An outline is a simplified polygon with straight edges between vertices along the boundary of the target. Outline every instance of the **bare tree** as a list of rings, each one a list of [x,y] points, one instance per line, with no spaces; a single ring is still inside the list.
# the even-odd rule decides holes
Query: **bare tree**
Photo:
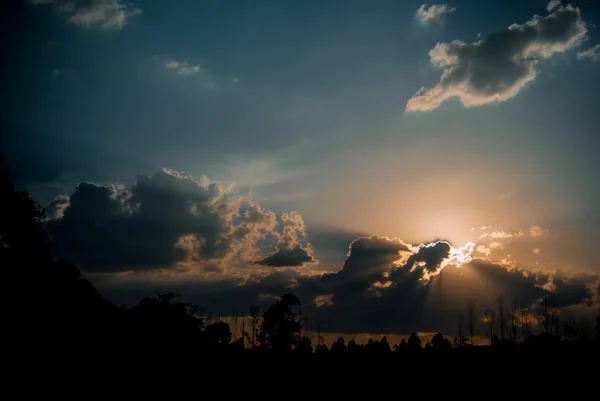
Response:
[[[556,307],[549,307],[547,297],[544,297],[539,315],[543,330],[547,334],[551,334],[555,327],[558,323],[558,311]]]
[[[317,322],[317,346],[320,346],[324,344],[324,339],[322,335],[321,337],[320,330],[320,324],[321,323]]]
[[[517,300],[515,299],[513,303],[513,306],[511,316],[511,338],[513,342],[516,342],[518,333],[517,324],[518,317],[517,312],[518,314]]]
[[[523,301],[521,307],[519,311],[519,316],[521,323],[522,338],[524,340],[528,339],[531,333],[531,327],[530,329],[531,321],[531,317],[529,309]]]
[[[486,309],[484,312],[484,319],[486,323],[487,323],[489,327],[489,331],[490,343],[491,344],[493,339],[494,323],[494,311],[491,309]]]
[[[243,312],[242,315],[242,320],[241,335],[245,345],[244,344],[244,348],[246,348],[250,346],[250,338],[249,333],[245,330],[245,326],[246,318],[245,312]]]
[[[237,339],[237,325],[238,319],[238,315],[236,312],[234,320],[234,343]]]
[[[498,296],[498,305],[500,321],[500,328],[501,340],[503,341],[505,337],[504,336],[505,331],[506,327],[504,319],[504,318],[504,317],[503,295]]]
[[[466,342],[463,331],[465,315],[463,311],[459,311],[458,320],[458,335],[454,340],[454,345],[457,346],[464,346]]]
[[[250,306],[250,326],[251,332],[249,333],[244,332],[247,339],[249,343],[250,348],[255,348],[257,345],[257,341],[259,334],[260,325],[259,322],[260,318],[259,311],[259,306]]]
[[[475,323],[474,309],[475,305],[474,301],[471,298],[468,302],[467,306],[468,322],[470,338],[470,343],[473,347],[474,344],[473,339],[474,335]]]

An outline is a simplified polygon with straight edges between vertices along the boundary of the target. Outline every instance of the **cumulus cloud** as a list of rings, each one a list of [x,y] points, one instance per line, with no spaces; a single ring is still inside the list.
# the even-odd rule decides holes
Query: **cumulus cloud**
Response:
[[[596,62],[596,61],[600,61],[600,44],[599,44],[577,53],[577,58],[581,60],[587,59]]]
[[[47,4],[55,6],[60,12],[69,15],[69,20],[73,23],[88,27],[100,27],[106,29],[121,29],[125,27],[131,17],[142,13],[142,9],[132,8],[118,0],[30,0],[33,5],[43,5]]]
[[[447,43],[438,43],[429,53],[431,63],[442,70],[440,82],[431,89],[421,88],[406,104],[406,111],[428,111],[436,109],[445,101],[456,98],[466,107],[474,107],[496,102],[503,102],[515,96],[536,77],[538,61],[551,58],[555,54],[565,52],[579,45],[587,36],[586,24],[581,18],[580,9],[569,5],[557,4],[549,15],[545,16],[536,15],[530,20],[522,24],[513,24],[503,31],[495,32],[481,40],[469,43],[458,40]]]
[[[276,246],[276,250],[264,258],[255,262],[262,265],[278,267],[298,267],[319,262],[314,257],[312,247],[308,246],[303,246],[300,241],[306,238],[306,232],[304,220],[300,214],[294,212],[282,214],[283,231],[281,235],[275,234],[278,238]]]
[[[456,11],[456,8],[452,8],[446,4],[436,4],[432,5],[422,4],[417,10],[416,14],[416,18],[421,24],[425,24],[430,21],[434,21],[442,25],[446,14],[452,13]]]
[[[305,227],[301,216],[294,212],[283,215],[281,224],[274,213],[236,194],[232,189],[206,179],[197,181],[190,174],[164,169],[150,176],[141,175],[131,186],[117,185],[103,186],[82,182],[70,196],[60,196],[51,203],[52,218],[47,224],[53,247],[58,256],[71,259],[84,271],[109,272],[151,270],[168,271],[172,273],[224,273],[241,274],[267,249],[275,242],[277,254],[263,264],[270,266],[298,266],[306,262],[317,262],[312,255],[312,249],[303,235]],[[289,259],[299,260],[298,249],[307,253],[300,264],[290,264]]]

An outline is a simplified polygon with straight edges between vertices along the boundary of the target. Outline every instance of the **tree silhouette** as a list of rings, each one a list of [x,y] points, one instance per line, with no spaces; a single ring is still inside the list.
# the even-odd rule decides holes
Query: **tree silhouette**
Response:
[[[214,322],[204,328],[203,334],[203,338],[207,345],[212,346],[223,346],[229,344],[231,341],[232,335],[229,324],[222,322]]]
[[[473,300],[469,300],[467,306],[468,324],[470,339],[470,345],[472,346],[474,345],[474,341],[475,321],[474,310],[475,304]]]
[[[347,348],[345,342],[345,340],[341,337],[340,337],[334,342],[333,342],[330,349],[332,353],[336,353],[338,354],[346,352]]]
[[[398,345],[394,345],[394,352],[397,353],[401,353],[407,350],[407,343],[405,339],[402,339],[400,343]]]
[[[315,349],[315,353],[316,355],[320,355],[322,356],[328,354],[329,351],[326,345],[324,344],[319,344]]]
[[[407,350],[412,352],[416,351],[421,350],[421,340],[417,334],[418,333],[412,332],[407,342]]]
[[[0,153],[0,262],[4,275],[5,291],[7,316],[11,329],[8,336],[15,336],[15,340],[27,342],[32,350],[36,347],[46,352],[64,347],[79,347],[86,341],[102,338],[107,341],[118,332],[114,324],[120,311],[101,296],[89,281],[81,277],[79,270],[72,263],[65,261],[55,261],[50,253],[48,239],[43,226],[46,216],[44,209],[31,199],[27,192],[16,190],[9,171],[5,164],[5,156]]]
[[[444,337],[442,333],[438,332],[433,337],[431,341],[431,344],[434,349],[439,350],[444,350],[449,349],[453,346],[452,345],[450,341]]]
[[[484,319],[487,324],[488,324],[489,330],[489,335],[490,343],[491,345],[493,339],[494,333],[494,319],[495,315],[493,310],[491,309],[486,309],[484,312]]]
[[[389,343],[386,336],[384,336],[381,341],[380,344],[380,351],[384,353],[389,353],[391,350]]]
[[[303,354],[312,354],[313,352],[312,342],[310,338],[303,336],[298,343],[294,350],[296,353]]]
[[[463,332],[464,320],[465,316],[463,311],[459,311],[458,320],[458,333],[457,337],[454,338],[453,343],[454,341],[454,346],[458,347],[465,346],[467,343],[467,339],[464,337]]]
[[[297,306],[301,303],[296,296],[288,293],[270,307],[263,315],[263,321],[261,325],[260,338],[260,343],[263,348],[278,352],[286,352],[291,351],[300,340],[301,326],[298,315],[292,309],[293,306]]]
[[[349,353],[354,353],[359,352],[360,348],[360,347],[353,338],[348,344],[347,349]]]

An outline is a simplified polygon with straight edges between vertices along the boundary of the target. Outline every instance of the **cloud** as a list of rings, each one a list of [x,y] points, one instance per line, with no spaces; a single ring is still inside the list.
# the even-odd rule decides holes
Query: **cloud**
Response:
[[[332,298],[334,294],[328,294],[324,295],[319,295],[315,296],[314,301],[315,306],[318,307],[328,307],[333,306]]]
[[[58,219],[62,218],[64,214],[64,210],[69,206],[70,202],[70,197],[67,195],[60,195],[54,198],[46,209],[47,218],[51,220]]]
[[[287,181],[298,176],[302,171],[287,165],[288,160],[280,157],[267,157],[263,156],[251,159],[246,159],[237,157],[229,156],[219,168],[220,177],[239,185],[246,187],[250,187],[254,189],[258,187],[271,185]],[[283,198],[289,194],[279,194],[278,197]]]
[[[546,7],[546,9],[549,13],[550,12],[562,4],[560,0],[550,0]]]
[[[282,214],[283,231],[281,235],[275,234],[278,238],[276,245],[276,250],[264,258],[256,261],[257,264],[276,267],[298,267],[319,262],[314,257],[312,248],[310,246],[304,247],[300,241],[306,237],[305,223],[300,214],[293,212]]]
[[[446,14],[452,13],[456,11],[456,8],[452,8],[445,4],[442,5],[438,4],[430,5],[424,4],[417,9],[416,16],[417,20],[422,24],[426,24],[430,21],[434,21],[442,25]]]
[[[231,189],[205,178],[197,182],[190,174],[164,169],[150,176],[140,175],[133,185],[113,185],[103,186],[85,182],[80,183],[71,195],[57,197],[49,206],[52,215],[47,224],[54,250],[58,256],[72,260],[85,272],[157,271],[172,274],[223,274],[246,275],[258,267],[251,262],[258,259],[263,252],[275,246],[277,253],[265,261],[264,265],[293,266],[317,262],[306,239],[304,222],[298,213],[293,212],[281,215],[281,224],[274,213],[249,200],[244,199]]]
[[[537,74],[538,61],[547,59],[558,53],[563,53],[579,45],[588,36],[585,22],[581,19],[580,10],[570,5],[559,5],[554,8],[552,13],[546,16],[535,15],[532,19],[520,25],[514,24],[502,31],[493,33],[484,39],[471,43],[455,40],[449,43],[438,43],[429,53],[431,63],[442,70],[441,78],[437,85],[429,89],[422,88],[407,102],[406,111],[432,111],[449,99],[458,98],[465,107],[474,107],[496,102],[503,102],[517,95],[526,85],[534,80]]]
[[[177,75],[187,76],[199,73],[201,70],[201,65],[192,65],[186,62],[178,61],[171,59],[164,62],[164,65],[166,69],[172,70],[176,71]]]
[[[515,234],[506,232],[502,230],[499,230],[490,232],[486,233],[483,233],[480,237],[480,239],[489,238],[499,239],[503,239],[510,238],[515,236]]]
[[[441,240],[412,245],[399,239],[376,235],[360,236],[349,243],[341,268],[333,272],[306,270],[305,265],[316,263],[303,217],[295,211],[278,215],[256,203],[243,198],[231,188],[205,178],[197,180],[187,173],[164,169],[149,176],[141,175],[130,185],[99,185],[83,182],[68,196],[57,197],[48,209],[53,217],[46,223],[56,257],[72,259],[101,292],[116,302],[131,304],[148,294],[173,291],[184,295],[186,301],[232,317],[251,305],[268,306],[275,297],[291,291],[303,301],[302,311],[313,331],[315,322],[327,322],[321,330],[346,333],[390,333],[403,334],[415,330],[454,333],[458,312],[463,311],[469,298],[476,301],[478,315],[485,308],[495,306],[497,297],[502,294],[509,304],[514,300],[528,308],[535,308],[538,299],[545,297],[570,311],[585,311],[598,306],[600,278],[596,275],[570,274],[558,271],[551,273],[524,269],[509,257],[497,263],[473,256],[477,244],[493,250],[500,239],[486,238],[483,244],[466,243],[462,248]],[[336,249],[348,240],[349,232],[329,230],[320,236],[327,245]]]
[[[469,247],[456,248],[447,243],[438,241],[418,246],[407,244],[398,239],[374,235],[355,239],[351,244],[342,268],[338,272],[312,276],[303,275],[296,269],[285,269],[271,273],[263,272],[245,280],[229,277],[208,281],[182,280],[156,280],[137,283],[126,278],[117,285],[110,284],[115,278],[98,282],[99,289],[110,298],[137,300],[136,296],[159,291],[176,291],[184,295],[185,300],[204,307],[209,311],[220,311],[223,316],[233,316],[251,305],[268,306],[274,299],[265,298],[265,294],[281,295],[290,291],[300,298],[308,330],[316,330],[316,322],[321,322],[321,331],[348,333],[387,333],[404,334],[414,331],[440,331],[452,335],[456,335],[456,320],[459,312],[464,312],[468,301],[475,300],[475,315],[480,317],[486,308],[497,308],[497,297],[503,294],[507,317],[514,302],[534,315],[542,298],[547,297],[550,304],[560,304],[561,319],[571,313],[583,314],[598,306],[600,277],[596,275],[534,272],[518,267],[509,268],[476,257],[458,267],[448,264],[442,269],[438,268],[458,253],[469,254]],[[439,271],[424,282],[423,271]],[[484,333],[485,327],[477,324],[476,333]],[[419,266],[423,260],[428,266]],[[123,292],[128,285],[127,295]]]
[[[531,236],[536,237],[543,236],[545,231],[541,227],[536,225],[532,225],[529,229],[529,232]]]
[[[581,60],[588,59],[595,62],[596,61],[600,61],[600,44],[599,44],[577,53],[577,58]]]
[[[132,8],[124,4],[119,0],[30,0],[33,5],[45,5],[49,4],[55,6],[61,13],[68,14],[70,22],[90,28],[95,27],[100,27],[104,29],[122,29],[128,24],[128,20],[133,16],[141,14],[143,10],[136,8]]]
[[[282,267],[297,267],[316,262],[315,258],[310,254],[308,250],[303,248],[299,244],[291,248],[283,248],[271,253],[267,257],[255,262],[258,264],[269,266]]]

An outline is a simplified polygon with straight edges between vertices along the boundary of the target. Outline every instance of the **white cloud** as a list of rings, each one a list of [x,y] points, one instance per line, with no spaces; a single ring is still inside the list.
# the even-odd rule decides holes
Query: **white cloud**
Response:
[[[456,8],[452,8],[445,4],[442,5],[438,4],[430,5],[424,4],[417,9],[416,16],[417,20],[422,24],[426,24],[430,21],[434,21],[442,25],[446,14],[452,13],[456,11]]]
[[[52,4],[61,12],[70,15],[69,20],[73,23],[85,26],[89,28],[96,27],[100,27],[104,29],[121,29],[127,25],[129,19],[134,16],[142,13],[142,9],[132,8],[124,4],[119,0],[31,0],[31,4],[38,5]]]
[[[559,0],[550,0],[546,7],[546,9],[549,13],[550,12],[557,7],[561,5],[561,1]]]
[[[438,43],[429,53],[431,63],[442,70],[440,82],[431,89],[422,88],[407,102],[406,111],[427,111],[437,109],[443,102],[456,97],[467,107],[473,107],[495,102],[503,102],[517,95],[525,85],[533,81],[537,74],[537,63],[554,55],[571,49],[580,44],[587,36],[587,28],[585,22],[581,19],[579,7],[557,5],[549,16],[535,16],[530,20],[520,25],[514,24],[502,31],[493,33],[484,39],[471,43],[455,40],[449,43]]]
[[[592,61],[600,61],[600,44],[594,46],[583,51],[577,53],[577,58],[581,60],[586,59],[588,59]]]
[[[187,76],[195,74],[201,71],[201,65],[192,65],[186,62],[182,62],[171,59],[166,61],[165,61],[164,65],[166,69],[171,69],[176,71],[178,75],[182,75]]]

